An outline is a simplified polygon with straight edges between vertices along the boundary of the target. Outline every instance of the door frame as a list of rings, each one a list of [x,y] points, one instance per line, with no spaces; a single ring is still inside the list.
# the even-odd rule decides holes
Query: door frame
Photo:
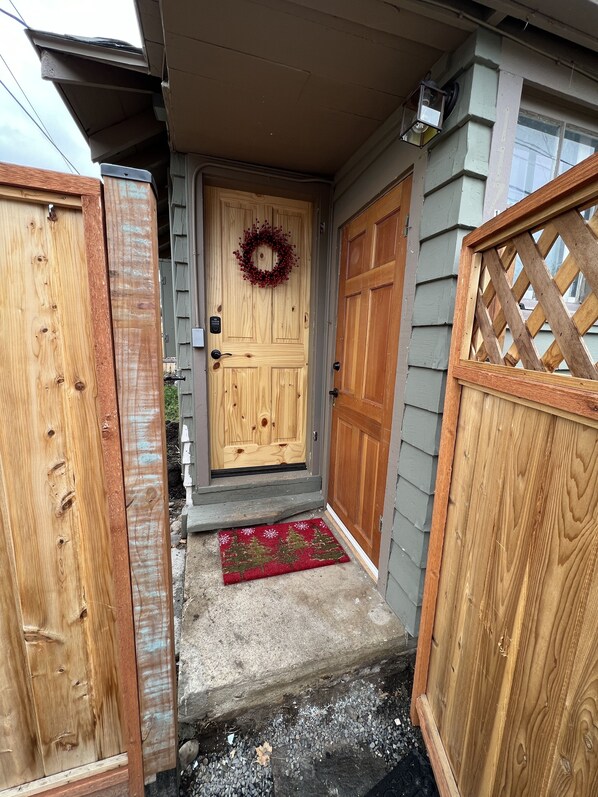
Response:
[[[313,205],[312,269],[310,291],[310,331],[306,433],[306,456],[307,474],[320,475],[324,458],[322,454],[323,427],[325,407],[323,396],[326,382],[325,359],[317,353],[326,350],[326,296],[328,280],[329,248],[329,234],[332,208],[331,197],[331,179],[265,168],[195,155],[188,155],[186,169],[190,250],[191,314],[193,327],[206,328],[206,271],[204,253],[204,189],[207,185],[308,201]],[[196,470],[194,487],[206,487],[212,484],[209,450],[209,416],[207,370],[209,364],[207,348],[192,348],[192,356],[195,427]],[[275,480],[278,474],[272,472],[271,477]],[[313,437],[313,432],[317,432],[317,441]]]
[[[334,360],[338,315],[338,299],[343,227],[408,177],[412,176],[412,182],[401,314],[401,322],[395,371],[395,381],[392,420],[382,519],[381,542],[376,584],[379,592],[384,596],[387,581],[395,498],[408,367],[408,347],[412,332],[412,318],[416,284],[416,274],[419,256],[419,231],[424,195],[425,160],[420,158],[378,191],[358,198],[356,203],[339,210],[335,204],[333,223],[334,248],[330,255],[326,357],[326,366],[331,365]],[[332,433],[332,403],[327,400],[323,444],[324,458],[322,470],[323,493],[328,503]],[[331,367],[327,367],[324,394],[328,400],[328,390],[332,388],[334,376]]]

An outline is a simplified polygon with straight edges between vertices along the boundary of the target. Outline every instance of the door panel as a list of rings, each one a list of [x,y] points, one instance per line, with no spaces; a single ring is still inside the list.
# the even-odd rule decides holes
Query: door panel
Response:
[[[333,405],[329,503],[373,563],[378,564],[380,541],[379,533],[384,497],[394,396],[394,388],[406,249],[406,239],[403,235],[410,201],[411,178],[407,178],[343,228],[339,289],[336,358],[342,366],[335,376],[335,386],[340,392]]]
[[[224,469],[302,463],[306,457],[306,397],[308,372],[309,310],[311,259],[311,203],[209,187],[205,193],[206,274],[208,315],[221,317],[221,333],[207,335],[207,350],[218,349],[227,355],[216,361],[208,357],[211,467],[216,470]],[[289,280],[273,288],[260,288],[244,280],[234,253],[244,232],[257,220],[266,220],[290,233],[299,257],[299,265],[293,268]],[[264,246],[255,253],[255,261],[261,269],[271,270],[275,264],[275,254]]]

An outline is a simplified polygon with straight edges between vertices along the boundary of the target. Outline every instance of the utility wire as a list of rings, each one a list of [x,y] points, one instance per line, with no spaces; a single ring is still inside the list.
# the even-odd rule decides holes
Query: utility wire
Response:
[[[27,25],[23,16],[18,9],[13,1],[14,0],[9,0],[10,4],[13,8],[20,19],[23,23],[25,25]]]
[[[77,169],[62,151],[47,132],[43,129],[37,121],[13,93],[4,82],[0,78],[0,84],[36,126],[58,152],[69,166],[75,173],[80,174]]]
[[[41,125],[48,136],[51,136],[47,128],[29,98],[5,59],[0,52],[0,58],[6,67],[8,71],[12,77],[32,111],[35,115]]]
[[[5,10],[1,8],[0,9],[0,13],[4,14],[15,21],[24,26],[27,27],[27,26],[23,19],[16,16]]]

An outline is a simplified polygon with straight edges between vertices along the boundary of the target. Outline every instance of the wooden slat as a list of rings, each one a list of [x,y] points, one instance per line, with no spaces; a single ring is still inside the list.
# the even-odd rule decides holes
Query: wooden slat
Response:
[[[127,757],[126,753],[59,773],[13,788],[6,789],[0,791],[0,797],[36,797],[40,795],[47,797],[59,796],[72,797],[85,797],[98,792],[100,788],[105,789],[122,784],[126,784],[128,779],[127,764]]]
[[[593,231],[594,225],[587,225],[577,212],[573,210],[556,218],[554,223],[578,266],[586,279],[593,293],[598,297],[598,241]]]
[[[484,342],[486,353],[491,362],[498,365],[504,364],[498,340],[495,334],[490,316],[487,308],[482,297],[482,293],[478,289],[478,294],[476,304],[476,317]]]
[[[463,313],[464,317],[462,332],[462,337],[459,348],[460,358],[468,359],[470,350],[472,345],[472,330],[475,320],[475,313],[479,282],[481,278],[482,262],[482,255],[477,253],[472,256],[471,262],[470,281],[468,287],[467,297],[464,301]]]
[[[135,618],[135,632],[145,778],[176,766],[175,670],[169,535],[168,530],[168,497],[161,355],[160,305],[155,200],[150,183],[105,177],[106,218],[111,302],[123,455],[123,460]]]
[[[521,316],[518,305],[514,297],[497,254],[494,250],[488,250],[483,257],[483,263],[487,267],[495,286],[498,297],[501,303],[504,314],[514,338],[518,344],[518,348],[524,367],[534,370],[544,370],[532,339]]]
[[[464,246],[479,250],[503,244],[515,235],[527,229],[536,229],[555,217],[568,210],[592,201],[598,194],[596,186],[596,172],[598,161],[598,154],[594,154],[502,213],[467,235],[463,242]]]
[[[579,335],[583,336],[595,324],[598,319],[598,296],[591,292],[582,303],[578,310],[573,314],[572,321]],[[542,360],[549,371],[555,370],[562,358],[560,349],[557,342],[554,340],[543,356]]]
[[[547,255],[558,236],[556,229],[552,224],[548,224],[542,233],[537,243],[538,250],[543,257]],[[519,303],[530,286],[530,280],[523,269],[515,281],[511,290],[515,299]],[[494,317],[493,325],[495,333],[498,338],[503,338],[507,323],[501,307]],[[508,364],[515,365],[519,359],[516,344],[513,344],[504,359]],[[543,324],[543,317],[537,328],[532,329],[529,317],[526,323],[533,338]],[[514,244],[510,241],[506,248],[511,253],[517,253]],[[484,351],[483,347],[478,351],[479,358],[483,358]],[[538,305],[537,310],[542,314],[542,307]],[[564,293],[569,286],[570,282],[561,292]],[[571,283],[576,275],[573,274],[570,281]],[[504,254],[501,259],[504,264],[505,260]]]
[[[423,695],[417,699],[416,704],[419,722],[429,755],[437,786],[441,797],[460,797],[460,793],[458,788],[439,734],[432,715],[427,697]]]
[[[525,233],[513,239],[515,244],[529,276],[539,302],[544,307],[544,313],[571,372],[576,376],[588,379],[595,379],[598,375],[588,352],[567,310],[563,299],[552,279],[544,261],[540,256],[529,233]]]
[[[524,587],[525,619],[518,647],[510,653],[517,656],[505,719],[505,732],[496,766],[496,776],[493,794],[531,794],[548,797],[547,786],[562,720],[572,709],[564,701],[570,688],[580,640],[582,614],[585,609],[598,549],[595,518],[598,510],[598,432],[563,419],[557,419],[553,442],[547,440],[543,498],[538,521],[533,528],[533,537]],[[597,698],[598,661],[591,664],[594,683],[591,693],[595,702]]]
[[[479,368],[477,363],[462,363],[453,369],[454,377],[470,384],[478,385],[509,395],[543,404],[556,410],[560,410],[571,415],[578,415],[593,421],[598,420],[598,402],[593,391],[569,387],[566,382],[570,377],[553,375],[554,383],[544,383],[525,378],[523,372],[515,372],[507,366],[504,367],[510,374],[497,373]],[[499,366],[490,366],[493,370]]]
[[[46,205],[55,205],[63,207],[80,208],[82,204],[80,195],[73,195],[52,193],[45,191],[37,191],[24,188],[18,188],[4,185],[0,185],[0,197],[7,198],[19,201],[32,202],[37,202]]]
[[[128,797],[144,797],[144,784],[139,704],[137,688],[138,677],[136,659],[132,588],[123,479],[123,469],[114,358],[114,347],[109,306],[108,265],[106,256],[103,219],[103,207],[100,196],[84,195],[82,200],[90,301],[94,332],[94,344],[98,392],[97,397],[104,465],[104,490],[108,507],[111,537],[111,556],[114,582],[119,658],[119,692],[128,761]]]
[[[2,458],[0,458],[0,573],[0,643],[2,648],[0,659],[0,718],[0,795],[2,786],[9,786],[42,777],[44,773],[31,684],[31,678],[22,630],[23,625],[18,592],[18,588],[10,522],[7,511],[7,498],[4,485]]]
[[[97,179],[70,175],[63,173],[8,164],[0,162],[0,184],[12,186],[29,190],[35,190],[52,192],[58,195],[93,196],[100,196],[101,184]]]
[[[569,253],[553,278],[556,285],[562,295],[566,293],[580,271],[573,257]],[[526,323],[533,338],[540,330],[546,319],[542,306],[538,303],[529,316]],[[505,356],[505,361],[509,364],[514,365],[518,362],[519,358],[516,344],[513,344]],[[549,358],[545,355],[545,362],[550,370],[554,370],[555,365],[550,369],[550,364],[561,353],[557,343],[553,342],[551,348],[552,354]],[[518,296],[517,283],[513,289],[514,296],[519,299],[523,296],[529,285],[529,281],[523,270],[519,278],[525,277],[526,283],[525,290]],[[593,230],[598,230],[598,213],[595,213],[589,223]],[[547,253],[542,245],[542,235],[537,245],[541,256],[545,257]],[[554,223],[550,225],[556,232],[556,227]]]
[[[51,222],[43,205],[1,200],[3,239],[11,242],[12,251],[2,258],[4,269],[0,320],[2,340],[9,342],[0,361],[1,406],[0,453],[4,463],[6,514],[10,520],[17,586],[45,775],[97,760],[105,743],[110,755],[120,751],[120,722],[114,718],[109,697],[105,707],[94,701],[94,671],[87,629],[100,608],[87,603],[85,536],[108,536],[101,474],[101,442],[96,410],[93,335],[86,285],[83,227],[79,210],[61,209]],[[101,505],[101,515],[90,524],[85,512],[85,492],[80,490],[80,481],[87,479],[79,461],[83,454],[89,474],[100,471],[91,488]],[[116,661],[109,642],[114,621],[112,617],[106,630],[106,658],[110,660],[110,682],[116,680]],[[13,462],[15,433],[23,442],[17,460]],[[81,288],[86,300],[74,299],[70,287]],[[110,580],[109,562],[104,570],[97,560],[92,564]],[[100,698],[105,692],[100,678],[97,685]]]

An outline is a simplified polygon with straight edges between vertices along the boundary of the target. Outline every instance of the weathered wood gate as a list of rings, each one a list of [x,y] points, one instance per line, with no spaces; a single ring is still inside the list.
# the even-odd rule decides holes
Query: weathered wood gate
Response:
[[[167,496],[163,457],[163,417],[159,363],[160,342],[155,212],[149,184],[106,178],[108,243],[107,258],[102,184],[97,180],[0,165],[0,573],[0,795],[143,795],[145,782],[175,765],[174,671],[167,529]]]
[[[598,372],[584,336],[598,320],[598,156],[594,156],[464,238],[430,547],[413,696],[413,719],[420,722],[442,794],[470,797],[567,795],[585,797],[598,794]],[[579,306],[569,307],[562,297],[576,278],[585,280],[585,297]],[[532,311],[524,311],[519,303],[532,290],[537,303]],[[537,336],[541,329],[549,344],[541,351]],[[552,251],[551,270],[544,262]]]

